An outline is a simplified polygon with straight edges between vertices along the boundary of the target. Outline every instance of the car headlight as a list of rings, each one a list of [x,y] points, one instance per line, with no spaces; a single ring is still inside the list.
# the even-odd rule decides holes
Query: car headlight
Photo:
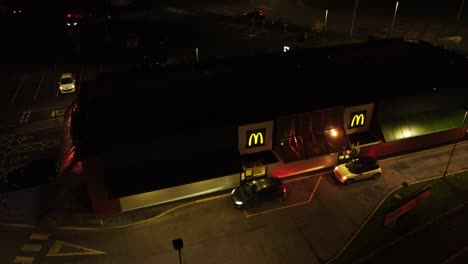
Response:
[[[335,166],[334,170],[338,170],[338,166]]]
[[[58,87],[60,88],[58,89],[63,90],[63,87],[61,86]]]
[[[347,176],[343,176],[342,179],[345,180],[347,179]]]
[[[241,201],[236,201],[235,203],[238,205],[242,205],[244,203]]]
[[[231,192],[231,194],[234,194],[235,190],[234,188]]]
[[[75,88],[75,85],[73,83],[72,88]]]

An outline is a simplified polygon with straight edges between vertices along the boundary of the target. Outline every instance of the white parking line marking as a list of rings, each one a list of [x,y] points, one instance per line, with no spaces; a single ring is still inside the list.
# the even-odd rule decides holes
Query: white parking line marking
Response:
[[[46,233],[32,233],[29,238],[29,239],[34,240],[47,240],[50,234]]]
[[[32,264],[35,258],[33,257],[26,257],[22,256],[18,256],[14,259],[13,263],[26,264]]]
[[[82,81],[82,77],[83,77],[85,69],[85,67],[86,66],[82,65],[78,81]]]
[[[46,73],[45,71],[42,75],[37,88],[36,91],[34,98],[34,101],[37,101],[37,97],[38,95],[43,82],[44,78],[46,74]]]
[[[23,244],[22,251],[26,251],[39,252],[41,250],[42,246],[43,245],[37,244],[25,244],[24,246]]]
[[[57,240],[52,246],[46,256],[63,256],[84,255],[106,254],[108,253],[101,251],[88,248],[84,247],[74,244],[61,241]],[[69,248],[73,248],[77,252],[68,252],[60,253],[60,251],[64,246]]]
[[[24,78],[24,73],[23,76],[22,76],[19,84],[18,85],[14,95],[12,98],[11,103],[13,104],[16,99],[16,97],[17,97],[22,85]]]

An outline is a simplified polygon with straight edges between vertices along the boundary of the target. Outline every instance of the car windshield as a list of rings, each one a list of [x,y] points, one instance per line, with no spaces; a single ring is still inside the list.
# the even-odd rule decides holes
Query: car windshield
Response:
[[[67,78],[62,78],[61,80],[61,84],[66,84],[73,83],[73,79],[69,77],[65,77]]]
[[[257,188],[256,185],[251,182],[248,182],[244,184],[241,189],[242,193],[246,196],[249,197],[253,196],[257,192]]]
[[[353,160],[349,162],[345,165],[351,173],[359,173],[361,169],[362,165],[358,160]]]

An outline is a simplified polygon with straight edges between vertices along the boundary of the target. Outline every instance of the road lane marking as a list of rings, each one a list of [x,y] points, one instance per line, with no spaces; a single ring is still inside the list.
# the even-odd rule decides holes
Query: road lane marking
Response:
[[[33,257],[18,256],[14,259],[13,263],[26,264],[32,264],[35,258]]]
[[[35,101],[37,101],[37,97],[39,93],[41,87],[45,76],[46,74],[46,73],[45,71],[42,75],[37,88],[35,93],[34,100]]]
[[[27,244],[23,245],[23,246],[21,250],[23,251],[27,251],[38,252],[41,250],[42,246],[41,244]]]
[[[93,249],[62,241],[57,240],[52,246],[46,256],[63,256],[84,255],[106,254],[108,253],[101,251]],[[61,250],[64,246],[69,248],[73,248],[73,249],[78,251],[76,252],[69,252],[69,250],[67,250],[67,252],[60,253]]]
[[[46,233],[32,233],[29,238],[29,239],[34,240],[47,240],[50,234]]]
[[[56,110],[65,109],[65,107],[61,105],[57,105],[59,106],[49,107],[41,108],[37,109],[33,109],[30,111],[35,112],[39,112],[43,111]]]

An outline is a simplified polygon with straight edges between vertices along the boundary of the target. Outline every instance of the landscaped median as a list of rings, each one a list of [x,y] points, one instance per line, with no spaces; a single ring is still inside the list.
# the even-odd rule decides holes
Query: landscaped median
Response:
[[[468,201],[468,171],[464,171],[442,177],[439,177],[407,185],[407,183],[395,190],[385,199],[342,252],[334,259],[329,263],[352,263],[367,256],[373,252],[382,248],[408,233],[421,228]]]

